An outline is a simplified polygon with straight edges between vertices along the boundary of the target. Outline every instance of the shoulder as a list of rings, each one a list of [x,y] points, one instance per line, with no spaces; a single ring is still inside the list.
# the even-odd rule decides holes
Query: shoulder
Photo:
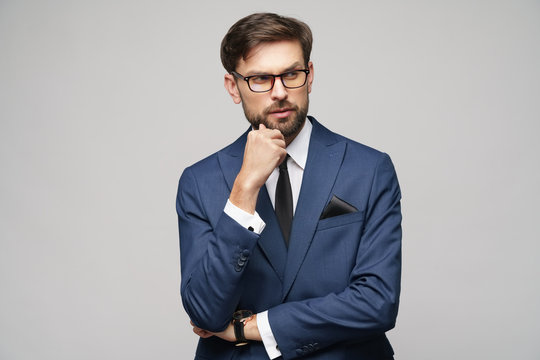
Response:
[[[183,174],[202,174],[211,172],[218,168],[219,168],[219,162],[218,157],[219,157],[218,153],[223,150],[214,153],[204,158],[189,166],[184,169]]]
[[[187,173],[204,176],[214,174],[212,173],[220,172],[221,163],[224,159],[233,158],[242,158],[248,131],[243,134],[232,143],[218,151],[200,160],[184,169],[184,174]]]
[[[348,161],[359,162],[365,166],[370,164],[374,166],[384,161],[390,161],[389,155],[380,150],[374,148],[361,143],[350,138],[334,132],[330,130],[313,118],[309,117],[313,125],[313,134],[315,141],[323,141],[328,146],[329,146],[339,143],[343,143],[345,146],[345,160]]]

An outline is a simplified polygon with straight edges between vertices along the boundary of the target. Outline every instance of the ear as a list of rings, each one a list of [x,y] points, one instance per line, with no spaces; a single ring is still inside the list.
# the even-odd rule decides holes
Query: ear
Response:
[[[231,97],[235,104],[237,104],[241,103],[241,99],[238,87],[234,77],[232,74],[225,74],[224,79],[224,85],[227,91]]]
[[[314,79],[314,69],[313,64],[311,61],[308,63],[309,75],[308,73],[307,83],[308,93],[311,93],[312,84]]]

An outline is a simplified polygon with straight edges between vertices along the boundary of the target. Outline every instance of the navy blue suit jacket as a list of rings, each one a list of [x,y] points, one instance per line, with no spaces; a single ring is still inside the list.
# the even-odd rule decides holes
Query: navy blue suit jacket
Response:
[[[260,190],[256,210],[267,225],[260,236],[244,228],[224,213],[224,208],[242,162],[247,132],[226,148],[185,169],[180,180],[177,201],[180,236],[181,264],[181,296],[186,312],[195,324],[210,331],[221,331],[229,324],[233,312],[238,309],[249,309],[255,313],[267,310],[272,330],[284,359],[392,359],[393,351],[384,333],[394,327],[399,304],[401,264],[401,230],[400,191],[394,168],[388,155],[331,132],[310,116],[313,127],[301,189],[291,231],[289,248],[287,249],[265,186]],[[216,337],[199,340],[196,359],[269,359],[261,342],[251,342],[249,346],[237,347]],[[355,207],[358,211],[320,220],[325,207],[334,195]]]

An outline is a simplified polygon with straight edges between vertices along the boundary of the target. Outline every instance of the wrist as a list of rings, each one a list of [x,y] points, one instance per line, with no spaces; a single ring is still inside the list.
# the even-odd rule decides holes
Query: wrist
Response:
[[[248,310],[237,310],[233,315],[232,326],[234,334],[234,341],[236,346],[243,346],[249,344],[249,341],[262,341],[258,328],[257,323],[257,315]]]
[[[246,336],[246,326],[254,316],[250,310],[237,310],[233,315],[232,324],[234,332],[235,340],[235,346],[243,346],[248,344],[249,340]]]
[[[234,183],[230,194],[229,199],[234,205],[243,210],[251,214],[255,213],[256,204],[260,187],[256,185],[252,182],[242,179],[239,174]]]
[[[262,341],[262,340],[257,324],[257,314],[255,314],[250,321],[245,324],[245,336],[247,340],[258,341]]]

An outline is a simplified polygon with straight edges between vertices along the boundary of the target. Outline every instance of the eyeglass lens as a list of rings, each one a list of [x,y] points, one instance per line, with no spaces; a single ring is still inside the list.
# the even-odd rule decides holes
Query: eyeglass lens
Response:
[[[275,81],[275,75],[258,75],[249,78],[248,84],[251,90],[257,92],[262,92],[269,91],[273,86]],[[293,71],[276,76],[279,76],[283,84],[287,88],[295,88],[303,86],[306,82],[307,76],[306,72],[299,70]]]

